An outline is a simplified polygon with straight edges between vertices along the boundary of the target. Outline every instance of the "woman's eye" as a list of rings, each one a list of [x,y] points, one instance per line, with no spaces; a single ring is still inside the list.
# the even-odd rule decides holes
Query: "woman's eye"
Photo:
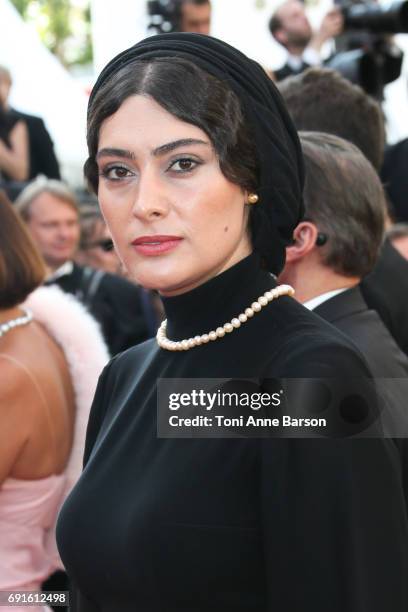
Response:
[[[116,181],[126,178],[132,175],[132,174],[128,168],[121,166],[111,166],[102,170],[101,175],[109,180]]]
[[[183,158],[175,161],[171,163],[169,169],[179,173],[186,173],[192,171],[199,163],[198,161],[188,158]]]

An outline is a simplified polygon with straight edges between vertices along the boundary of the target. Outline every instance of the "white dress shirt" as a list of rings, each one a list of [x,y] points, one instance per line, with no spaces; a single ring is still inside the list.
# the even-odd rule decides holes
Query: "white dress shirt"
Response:
[[[348,289],[348,287],[342,288],[323,293],[303,303],[303,306],[310,310],[314,310],[318,306],[336,295],[340,294]]]

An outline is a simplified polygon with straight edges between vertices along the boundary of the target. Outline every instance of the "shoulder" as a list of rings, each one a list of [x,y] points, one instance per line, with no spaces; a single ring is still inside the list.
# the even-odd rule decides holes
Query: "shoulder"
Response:
[[[106,379],[109,379],[110,382],[119,378],[123,382],[127,379],[131,385],[134,383],[135,373],[141,370],[146,370],[157,354],[159,350],[156,340],[152,338],[128,349],[118,354],[109,362],[104,371]]]
[[[285,63],[281,68],[274,70],[274,74],[276,79],[276,81],[280,81],[294,74],[294,72],[290,67],[288,63]]]
[[[4,354],[0,354],[0,363],[2,383],[0,387],[0,403],[6,398],[11,396],[11,394],[18,392],[19,388],[24,388],[27,386],[31,386],[31,381],[27,374],[25,367],[15,358]]]
[[[140,287],[133,283],[118,275],[113,274],[105,272],[102,278],[101,283],[101,287],[105,286],[104,287],[114,292],[118,292],[122,295],[139,298],[140,292]]]
[[[100,281],[96,294],[96,298],[100,303],[104,303],[109,308],[122,318],[122,324],[126,321],[133,322],[135,318],[143,315],[142,297],[141,288],[135,284],[117,275],[108,273],[104,273]],[[134,339],[128,346],[136,341]]]
[[[38,391],[32,377],[26,367],[16,358],[4,354],[0,354],[0,367],[1,375],[0,396],[0,412],[3,425],[5,421],[14,422],[19,423],[19,427],[29,426],[29,414],[34,414],[36,408],[42,404],[42,398],[39,396]]]
[[[343,333],[314,313],[308,310],[291,298],[282,298],[272,305],[270,332],[275,338],[274,346],[268,366],[280,369],[278,375],[296,377],[318,377],[349,376],[352,372],[354,376],[369,376],[369,371],[363,357],[356,347]]]
[[[157,345],[152,339],[137,346],[131,348],[113,357],[103,370],[99,378],[90,413],[86,436],[84,459],[84,467],[88,461],[96,440],[100,432],[113,418],[120,404],[119,397],[127,397],[135,388],[144,371],[148,368],[156,353]]]
[[[35,319],[43,325],[61,345],[75,346],[79,352],[83,345],[92,355],[94,352],[106,363],[108,356],[107,350],[98,324],[81,303],[73,295],[63,292],[57,285],[41,287],[32,292],[26,302],[26,306],[33,311]]]
[[[10,474],[15,463],[32,433],[38,426],[38,418],[39,410],[43,410],[44,406],[29,373],[19,360],[4,354],[0,354],[0,371],[1,375],[0,398],[0,488],[2,483]]]
[[[34,318],[48,333],[62,349],[66,359],[76,395],[77,407],[89,406],[92,400],[99,374],[110,358],[108,350],[98,323],[78,300],[73,296],[63,292],[57,285],[47,287],[40,287],[31,293],[25,304],[33,313]]]
[[[35,126],[43,126],[44,124],[42,118],[37,116],[26,113],[24,113],[15,109],[11,109],[11,113],[16,117],[21,120],[23,120],[28,124],[26,125]]]
[[[151,339],[115,355],[104,367],[99,377],[98,386],[95,398],[100,403],[108,403],[111,396],[120,388],[125,392],[134,387],[143,372],[147,370],[158,353],[158,345],[154,339]]]
[[[24,126],[25,128],[25,123],[24,119],[20,115],[15,113],[15,112],[11,110],[6,113],[5,113],[4,117],[6,122],[7,129],[9,133],[17,127],[15,126]]]
[[[346,344],[344,345],[352,346],[349,340],[334,327],[315,313],[309,310],[294,299],[289,297],[283,297],[270,304],[271,308],[270,327],[279,334],[281,342],[286,342],[297,341],[299,345],[306,346],[305,340],[308,339],[311,345],[320,345],[323,343]]]

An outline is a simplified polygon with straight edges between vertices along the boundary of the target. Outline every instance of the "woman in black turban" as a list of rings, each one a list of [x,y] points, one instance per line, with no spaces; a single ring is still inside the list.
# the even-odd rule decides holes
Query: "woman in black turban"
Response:
[[[89,100],[86,175],[98,198],[119,255],[129,273],[142,285],[160,291],[167,316],[156,338],[115,357],[101,375],[87,431],[84,473],[62,509],[57,534],[61,555],[75,587],[77,609],[88,612],[199,612],[222,611],[281,612],[401,612],[406,609],[407,527],[395,450],[389,440],[345,438],[375,425],[363,409],[365,392],[335,387],[342,400],[340,413],[331,407],[326,386],[311,406],[296,402],[296,410],[318,412],[328,419],[307,419],[320,439],[304,439],[305,429],[282,426],[292,407],[285,396],[290,390],[289,377],[368,381],[369,374],[361,357],[343,336],[292,299],[290,287],[276,285],[275,276],[283,266],[285,249],[302,214],[303,163],[298,138],[277,90],[260,66],[220,40],[193,34],[167,34],[146,39],[112,60],[100,75]]]

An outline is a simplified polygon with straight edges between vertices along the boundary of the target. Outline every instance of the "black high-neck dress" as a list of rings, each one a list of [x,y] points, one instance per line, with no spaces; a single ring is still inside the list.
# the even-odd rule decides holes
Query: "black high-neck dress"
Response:
[[[406,612],[408,608],[407,524],[397,450],[389,439],[172,439],[156,437],[156,387],[159,378],[290,377],[355,377],[368,375],[365,364],[346,337],[287,296],[269,304],[237,330],[216,341],[182,352],[166,352],[152,340],[114,357],[101,376],[92,408],[86,443],[84,472],[62,509],[57,528],[59,551],[77,592],[73,609],[83,612],[242,612]],[[165,299],[169,339],[183,339],[216,328],[243,311],[275,283],[269,273],[262,269],[255,253],[188,294]]]

